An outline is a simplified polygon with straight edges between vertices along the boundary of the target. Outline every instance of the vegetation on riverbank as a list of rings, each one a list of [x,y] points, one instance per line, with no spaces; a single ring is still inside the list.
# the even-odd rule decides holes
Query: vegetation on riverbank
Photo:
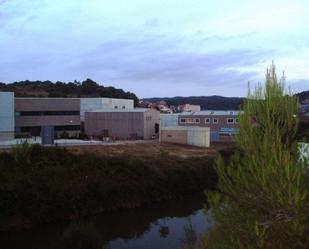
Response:
[[[22,144],[9,151],[0,153],[0,230],[12,230],[25,228],[40,224],[66,219],[74,219],[106,211],[125,208],[132,208],[174,198],[179,198],[208,189],[215,188],[217,177],[213,167],[213,157],[203,157],[181,158],[168,155],[146,160],[131,156],[106,156],[90,154],[75,154],[64,148],[56,147],[44,147],[37,145]]]
[[[215,225],[206,236],[204,248],[211,249],[240,249],[244,248],[253,249],[298,249],[309,248],[309,187],[308,162],[300,161],[296,138],[298,126],[298,102],[297,98],[285,93],[283,81],[278,82],[274,65],[267,73],[265,90],[260,86],[253,95],[249,94],[244,106],[244,113],[239,120],[240,135],[238,139],[238,148],[241,153],[237,152],[228,160],[218,160],[216,168],[219,177],[218,192],[209,195],[211,211],[215,220]]]

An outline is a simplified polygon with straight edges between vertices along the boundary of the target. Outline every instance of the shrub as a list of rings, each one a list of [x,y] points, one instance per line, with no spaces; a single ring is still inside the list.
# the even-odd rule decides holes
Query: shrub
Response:
[[[298,99],[285,93],[283,82],[278,82],[274,66],[267,73],[265,92],[260,86],[253,95],[249,94],[244,106],[244,114],[239,117],[240,135],[238,139],[238,150],[228,160],[218,159],[216,169],[219,177],[218,192],[209,194],[209,201],[212,213],[215,220],[215,225],[205,237],[205,249],[240,249],[244,248],[291,249],[309,248],[309,199],[308,193],[309,181],[307,171],[304,163],[300,161],[296,137],[299,118],[295,115],[298,111]]]
[[[74,224],[69,226],[65,231],[62,236],[62,241],[63,249],[104,249],[101,241],[99,232],[96,230],[95,226],[91,223],[80,223],[78,224]]]

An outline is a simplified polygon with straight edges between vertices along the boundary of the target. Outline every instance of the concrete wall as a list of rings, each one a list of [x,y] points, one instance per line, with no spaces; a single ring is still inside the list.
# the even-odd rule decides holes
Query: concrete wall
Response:
[[[209,147],[210,145],[210,130],[209,128],[193,127],[164,127],[160,129],[160,141],[163,142],[174,143],[183,144],[187,144],[202,147]]]
[[[205,127],[206,128],[202,128],[190,127],[187,131],[187,143],[191,145],[202,147],[209,147],[210,145],[210,129]]]
[[[144,139],[151,139],[153,135],[155,136],[159,136],[160,118],[160,112],[154,109],[150,109],[144,113]],[[156,134],[156,123],[158,126],[158,131]]]
[[[80,101],[80,108],[81,120],[84,121],[85,119],[85,112],[108,109],[119,109],[117,110],[124,109],[133,109],[134,107],[134,100],[130,99],[124,99],[104,98],[81,98]]]
[[[15,123],[14,97],[14,93],[10,92],[0,92],[0,140],[9,140],[14,139]]]
[[[85,112],[85,133],[90,136],[94,136],[95,137],[103,135],[103,130],[108,130],[108,137],[114,137],[122,139],[137,138],[144,139],[144,112]]]
[[[160,132],[160,142],[172,143],[181,144],[187,144],[187,131],[184,129],[180,130],[170,129],[163,130],[165,129],[161,129]]]

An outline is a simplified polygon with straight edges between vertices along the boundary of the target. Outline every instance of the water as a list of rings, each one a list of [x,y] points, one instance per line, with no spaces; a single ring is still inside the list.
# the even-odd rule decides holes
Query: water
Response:
[[[211,222],[207,218],[202,208],[204,199],[200,197],[194,197],[179,201],[173,201],[162,203],[149,207],[126,211],[117,212],[101,215],[88,219],[83,222],[92,223],[98,231],[105,246],[102,248],[115,249],[179,249],[183,244],[192,245],[196,244],[202,234],[206,233],[211,226]],[[50,249],[59,248],[64,231],[69,227],[69,223],[61,223],[38,228],[30,231],[0,234],[1,249]]]

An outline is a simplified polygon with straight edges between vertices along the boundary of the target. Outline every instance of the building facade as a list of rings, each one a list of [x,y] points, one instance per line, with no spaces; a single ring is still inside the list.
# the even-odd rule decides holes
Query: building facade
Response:
[[[210,142],[219,141],[233,141],[234,135],[239,132],[238,125],[238,115],[242,112],[232,110],[234,111],[204,111],[196,112],[189,114],[188,113],[180,114],[178,118],[178,125],[181,126],[205,127],[210,127]]]
[[[80,114],[80,98],[15,98],[15,130],[17,135],[21,135],[40,136],[41,132],[41,128],[45,126],[50,126],[54,127],[56,135],[59,135],[64,132],[67,132],[70,136],[78,135],[81,129]]]
[[[117,139],[150,139],[154,136],[158,136],[159,130],[160,115],[159,111],[153,109],[139,108],[128,110],[101,110],[95,111],[85,112],[85,132],[88,136],[97,137],[109,137]]]
[[[14,93],[10,92],[0,92],[0,141],[10,140],[14,139],[15,122],[14,105]]]
[[[81,121],[84,121],[85,117],[85,112],[89,111],[106,109],[125,110],[130,110],[134,109],[134,100],[130,99],[125,99],[105,98],[81,98],[80,101],[80,107]]]

